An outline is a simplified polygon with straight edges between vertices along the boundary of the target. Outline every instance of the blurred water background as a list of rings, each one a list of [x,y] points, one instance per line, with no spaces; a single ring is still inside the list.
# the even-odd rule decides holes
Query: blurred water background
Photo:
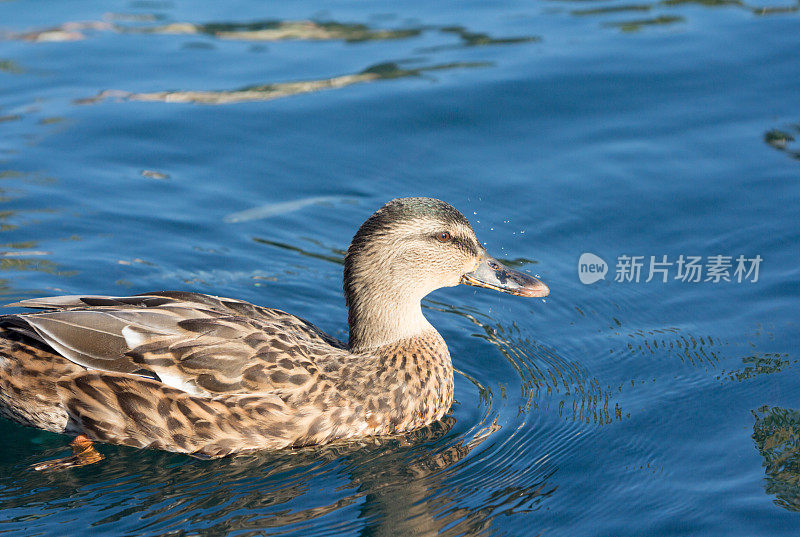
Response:
[[[28,465],[67,452],[68,438],[0,422],[0,535],[548,535],[688,535],[795,536],[800,528],[800,390],[798,311],[800,290],[800,3],[794,0],[581,0],[458,2],[195,2],[168,0],[45,2],[0,0],[0,293],[4,301],[62,293],[128,294],[172,288],[235,297],[293,312],[346,341],[346,314],[341,289],[341,258],[355,230],[372,211],[394,196],[423,195],[444,199],[463,211],[494,256],[541,276],[553,292],[547,300],[528,300],[465,287],[437,291],[424,302],[426,315],[447,340],[458,371],[452,416],[407,440],[204,461],[166,453],[100,445],[107,460],[94,466],[44,475],[27,470]],[[730,281],[681,281],[675,263],[646,283],[651,256],[673,264],[682,256],[731,256]],[[606,278],[588,286],[578,279],[578,257],[588,251],[609,263]],[[615,281],[622,256],[643,256],[641,281]],[[738,256],[763,259],[758,272],[738,282],[733,272]]]

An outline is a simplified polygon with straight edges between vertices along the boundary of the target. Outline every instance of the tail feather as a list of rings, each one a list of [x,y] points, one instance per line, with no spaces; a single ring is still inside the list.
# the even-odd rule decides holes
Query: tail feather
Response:
[[[64,432],[68,417],[56,389],[55,380],[83,369],[48,349],[46,345],[28,337],[24,330],[14,326],[0,326],[0,415],[18,423],[58,433]]]

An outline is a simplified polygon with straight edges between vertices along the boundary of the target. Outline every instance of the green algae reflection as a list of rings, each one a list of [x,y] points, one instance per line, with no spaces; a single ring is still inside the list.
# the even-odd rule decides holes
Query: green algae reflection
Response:
[[[776,496],[773,503],[791,511],[800,511],[800,411],[778,407],[764,406],[753,412],[755,419],[752,437],[762,458],[766,476],[766,493]]]

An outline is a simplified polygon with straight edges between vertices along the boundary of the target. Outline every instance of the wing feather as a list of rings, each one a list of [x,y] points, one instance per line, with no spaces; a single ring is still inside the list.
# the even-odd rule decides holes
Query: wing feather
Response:
[[[197,395],[230,394],[292,394],[316,381],[322,367],[311,359],[310,349],[316,349],[316,355],[344,353],[345,345],[321,331],[309,322],[279,310],[265,308],[237,300],[184,292],[161,292],[127,297],[84,295],[39,298],[16,302],[14,306],[50,310],[43,312],[0,316],[1,322],[48,345],[64,357],[90,370],[157,377],[163,384]]]

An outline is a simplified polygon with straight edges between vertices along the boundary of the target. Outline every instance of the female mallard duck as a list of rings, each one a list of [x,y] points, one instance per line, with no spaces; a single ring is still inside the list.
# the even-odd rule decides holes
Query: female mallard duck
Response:
[[[149,447],[207,457],[219,457],[236,452],[326,443],[338,439],[406,432],[440,419],[452,404],[454,371],[445,341],[422,314],[420,300],[435,289],[464,283],[527,297],[544,297],[550,292],[544,284],[529,275],[509,269],[487,255],[466,218],[449,204],[430,198],[393,199],[367,219],[355,235],[345,257],[344,292],[349,314],[349,346],[331,337],[308,322],[290,314],[236,300],[186,292],[159,292],[127,297],[77,295],[25,300],[12,305],[48,311],[0,316],[0,414],[19,423],[79,437],[73,445],[75,457],[42,466],[48,468],[85,464],[101,458],[91,447],[91,440],[137,447]]]

